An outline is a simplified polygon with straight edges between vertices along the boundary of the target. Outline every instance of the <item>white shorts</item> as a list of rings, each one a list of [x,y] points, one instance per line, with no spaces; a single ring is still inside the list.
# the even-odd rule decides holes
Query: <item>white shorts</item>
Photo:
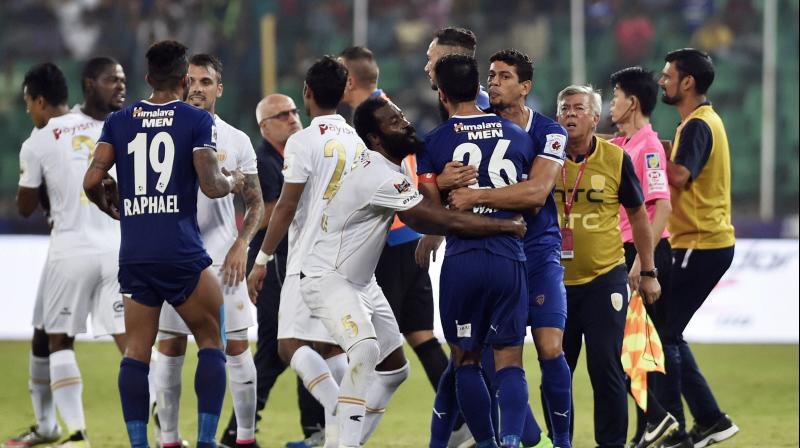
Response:
[[[220,271],[222,265],[212,265],[211,267],[218,275],[218,280],[222,288],[224,303],[224,322],[223,327],[225,332],[231,332],[246,329],[254,325],[253,308],[248,296],[246,280],[233,287],[223,286],[223,275]],[[186,335],[190,335],[191,331],[173,307],[165,302],[162,308],[159,323],[159,330],[161,331]]]
[[[319,277],[307,277],[302,280],[301,285],[304,299],[314,317],[320,319],[342,349],[348,351],[355,343],[368,338],[376,338],[380,347],[380,361],[402,346],[403,340],[396,319],[386,298],[374,277],[368,285],[362,286],[351,283],[338,273],[330,273]]]
[[[305,341],[320,342],[336,344],[330,333],[320,319],[313,317],[310,310],[303,299],[300,290],[300,274],[286,275],[281,291],[278,318],[278,328],[277,339],[297,339]]]
[[[56,260],[47,260],[39,284],[33,318],[33,326],[50,334],[65,334],[72,336],[87,332],[87,316],[91,314],[92,334],[96,337],[106,335],[125,333],[123,295],[119,292],[118,275],[118,257],[116,253],[107,253],[93,256],[69,257]]]

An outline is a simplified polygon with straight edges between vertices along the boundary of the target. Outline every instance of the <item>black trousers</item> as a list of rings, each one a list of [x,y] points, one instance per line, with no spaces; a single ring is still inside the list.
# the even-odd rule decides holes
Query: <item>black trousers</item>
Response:
[[[669,302],[672,295],[672,250],[667,238],[662,238],[656,246],[654,253],[654,260],[655,266],[658,270],[658,279],[662,292],[659,300],[652,304],[644,303],[647,314],[653,323],[659,336],[665,331],[665,304]],[[636,435],[640,436],[644,433],[646,422],[654,418],[658,420],[664,417],[665,410],[658,400],[658,393],[659,381],[663,380],[664,375],[658,372],[652,372],[647,375],[648,393],[648,410],[647,419],[643,411],[637,405],[637,420]],[[630,269],[638,252],[632,242],[626,242],[624,246],[627,270]]]
[[[697,250],[673,249],[672,286],[672,295],[669,301],[663,302],[665,321],[664,331],[660,331],[664,348],[667,376],[659,383],[658,392],[660,401],[667,411],[673,414],[681,425],[681,429],[685,429],[685,419],[681,397],[683,397],[696,421],[705,426],[710,426],[723,415],[709,386],[700,370],[688,345],[682,336],[684,330],[695,313],[700,307],[732,263],[734,254],[734,246],[726,248]]]
[[[595,440],[600,448],[621,448],[625,447],[628,420],[627,413],[627,388],[624,373],[620,359],[628,304],[627,270],[625,264],[621,264],[607,273],[584,285],[566,286],[567,298],[567,319],[563,342],[564,353],[570,370],[574,373],[583,343],[585,338],[587,367],[593,390]],[[573,422],[577,419],[573,407]]]
[[[266,405],[271,390],[277,379],[287,367],[279,357],[277,335],[280,294],[286,271],[286,255],[276,254],[273,260],[268,263],[267,276],[264,281],[263,287],[258,296],[256,305],[257,311],[258,333],[257,349],[254,357],[257,373],[257,420],[261,419],[260,413]],[[308,391],[298,376],[297,381],[298,402],[300,409],[301,424],[306,438],[324,427],[324,409]],[[254,258],[248,260],[248,273],[252,266]]]

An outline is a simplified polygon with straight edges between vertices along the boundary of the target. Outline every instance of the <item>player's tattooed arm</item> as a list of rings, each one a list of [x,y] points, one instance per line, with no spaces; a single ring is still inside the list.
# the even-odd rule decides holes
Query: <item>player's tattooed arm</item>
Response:
[[[233,191],[238,190],[242,186],[244,179],[244,174],[237,170],[232,173],[228,173],[224,168],[221,171],[218,163],[216,153],[210,148],[197,149],[193,153],[193,164],[198,177],[201,191],[211,199],[223,197]]]
[[[237,238],[227,253],[221,269],[224,284],[228,286],[234,286],[245,279],[247,250],[250,242],[260,226],[264,212],[264,206],[261,193],[260,185],[257,174],[246,174],[241,191],[246,207],[243,226]]]
[[[96,146],[93,158],[84,178],[83,185],[84,190],[88,199],[97,205],[100,210],[117,220],[119,219],[118,198],[115,180],[109,176],[108,172],[115,163],[114,149],[109,143],[101,142]]]
[[[257,174],[246,174],[244,178],[241,194],[246,206],[246,211],[242,229],[239,233],[239,239],[243,240],[247,245],[250,242],[262,223],[264,212],[264,204],[259,180]]]

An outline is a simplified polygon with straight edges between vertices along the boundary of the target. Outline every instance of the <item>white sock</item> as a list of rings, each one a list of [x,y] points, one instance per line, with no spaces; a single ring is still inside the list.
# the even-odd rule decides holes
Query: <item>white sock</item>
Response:
[[[377,427],[384,414],[391,397],[408,376],[410,371],[410,364],[407,362],[402,368],[392,371],[376,371],[376,379],[367,392],[366,407],[366,413],[362,433],[361,444],[364,446]]]
[[[82,383],[81,374],[77,364],[74,350],[61,350],[50,354],[50,368],[51,388],[54,400],[62,419],[66,425],[69,434],[85,429],[85,420],[82,403]]]
[[[310,347],[302,346],[293,354],[290,365],[300,377],[308,390],[325,408],[326,438],[325,448],[338,447],[338,431],[336,430],[337,422],[335,417],[339,387],[333,378],[327,364],[319,354]]]
[[[31,353],[29,360],[29,387],[33,408],[37,423],[37,430],[42,434],[48,435],[55,432],[58,426],[50,383],[50,363],[48,357],[38,357]]]
[[[325,361],[329,369],[334,380],[337,384],[341,384],[341,381],[347,369],[347,356],[345,353],[341,353],[332,357],[326,358]]]
[[[374,371],[380,356],[380,347],[375,339],[365,339],[352,346],[348,352],[349,362],[348,369],[342,381],[338,399],[337,416],[339,424],[339,439],[340,447],[359,447],[365,418],[366,393],[375,379]]]
[[[154,377],[157,394],[156,402],[161,432],[161,439],[160,443],[165,444],[179,442],[178,422],[182,375],[182,368],[184,361],[184,356],[172,357],[160,353],[157,358]]]
[[[237,426],[237,441],[248,441],[255,440],[256,385],[257,375],[252,353],[249,348],[242,353],[234,356],[226,355],[229,375],[229,383]]]
[[[151,411],[156,401],[157,393],[155,382],[155,372],[159,353],[154,346],[151,349],[151,355],[149,365],[148,379],[149,393],[149,403],[148,410]]]

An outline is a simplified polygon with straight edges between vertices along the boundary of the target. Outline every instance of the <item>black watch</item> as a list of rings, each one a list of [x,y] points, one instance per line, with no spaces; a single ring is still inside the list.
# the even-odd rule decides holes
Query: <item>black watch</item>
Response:
[[[658,273],[658,269],[657,268],[653,268],[653,269],[649,271],[645,271],[645,270],[640,271],[640,276],[644,277],[648,277],[657,278]]]

